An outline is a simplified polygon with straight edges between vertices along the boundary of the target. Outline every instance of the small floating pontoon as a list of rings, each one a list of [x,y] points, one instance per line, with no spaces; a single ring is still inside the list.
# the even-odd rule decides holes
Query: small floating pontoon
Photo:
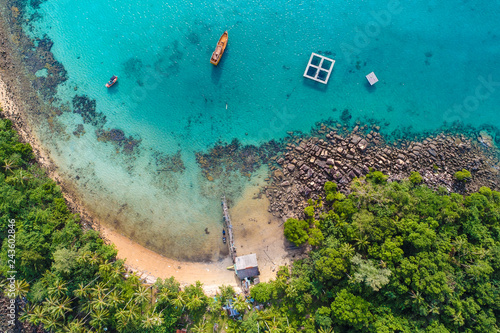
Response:
[[[367,75],[366,76],[367,79],[370,84],[370,85],[374,85],[377,81],[378,83],[378,79],[374,73],[375,72],[372,72]]]

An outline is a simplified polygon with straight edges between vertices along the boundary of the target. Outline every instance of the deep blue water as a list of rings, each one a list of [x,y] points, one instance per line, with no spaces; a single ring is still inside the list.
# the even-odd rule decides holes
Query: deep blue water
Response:
[[[35,27],[32,35],[42,37],[45,33],[55,42],[52,51],[68,72],[69,80],[59,87],[59,97],[70,104],[75,93],[96,99],[96,111],[106,115],[105,129],[116,128],[141,140],[139,152],[132,157],[117,153],[113,144],[97,142],[94,127],[85,123],[85,134],[79,137],[70,135],[83,120],[78,114],[66,113],[59,119],[67,128],[70,138],[61,134],[44,139],[63,175],[72,183],[84,202],[104,221],[137,240],[171,256],[205,253],[215,255],[211,247],[218,240],[218,234],[204,235],[204,227],[218,228],[221,216],[217,198],[226,191],[236,198],[249,181],[239,176],[210,182],[201,173],[193,153],[208,150],[218,141],[229,142],[235,137],[245,144],[258,144],[283,137],[291,130],[307,131],[317,122],[328,118],[339,119],[343,109],[348,109],[354,119],[379,121],[386,134],[398,128],[411,127],[414,132],[434,130],[446,123],[458,121],[475,126],[488,124],[499,127],[500,75],[498,56],[500,49],[499,3],[492,1],[431,1],[412,3],[393,1],[205,1],[197,3],[149,0],[91,1],[46,0],[37,11],[42,18],[30,23]],[[319,52],[337,60],[327,86],[312,82],[302,76],[311,52]],[[153,162],[153,150],[172,155],[180,150],[185,172],[158,173]],[[211,66],[208,59],[224,29],[229,31],[229,45],[218,67]],[[380,81],[373,87],[368,86],[365,76],[374,70]],[[112,74],[119,76],[119,83],[110,90],[103,86]],[[264,176],[255,176],[252,182],[260,182]]]

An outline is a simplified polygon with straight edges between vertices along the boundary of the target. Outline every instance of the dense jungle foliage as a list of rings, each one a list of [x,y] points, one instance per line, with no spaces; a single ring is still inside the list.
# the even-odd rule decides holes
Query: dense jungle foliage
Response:
[[[306,259],[295,262],[290,274],[284,273],[274,283],[256,285],[251,294],[260,302],[270,302],[281,318],[286,315],[292,326],[328,331],[333,328],[335,332],[499,332],[496,318],[500,318],[500,193],[483,186],[479,192],[464,197],[441,188],[436,192],[419,184],[422,178],[414,172],[408,181],[387,183],[387,177],[375,170],[363,178],[353,180],[348,198],[336,190],[336,183],[325,183],[326,202],[311,202],[305,211],[306,220],[289,219],[285,224],[285,235],[297,245],[307,242],[314,248]]]
[[[0,120],[0,271],[5,295],[11,290],[6,278],[10,270],[8,259],[16,261],[15,301],[24,308],[18,310],[20,319],[54,332],[172,332],[181,327],[187,327],[189,332],[213,332],[215,323],[219,332],[499,332],[497,320],[500,316],[500,193],[485,188],[466,197],[441,189],[436,192],[420,184],[419,175],[413,174],[412,181],[387,183],[387,177],[379,172],[372,172],[366,178],[354,179],[349,197],[339,193],[335,183],[325,183],[325,199],[313,202],[304,210],[304,219],[289,219],[285,224],[285,235],[293,242],[311,250],[306,257],[295,262],[293,267],[281,267],[275,280],[251,288],[253,304],[229,287],[221,286],[217,298],[206,297],[200,283],[181,289],[173,278],[146,285],[135,275],[126,272],[123,262],[116,259],[116,251],[101,240],[97,232],[81,230],[78,217],[69,211],[59,189],[34,162],[30,145],[19,143],[9,120]],[[15,255],[9,251],[9,222],[15,218]],[[221,307],[229,303],[242,314],[233,319]]]

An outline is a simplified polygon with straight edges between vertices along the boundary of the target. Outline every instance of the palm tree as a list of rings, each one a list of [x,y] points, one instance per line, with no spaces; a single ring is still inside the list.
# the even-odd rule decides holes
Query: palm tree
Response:
[[[203,322],[198,324],[191,327],[189,331],[195,333],[202,333],[206,332],[206,324],[204,319]]]
[[[56,279],[54,285],[50,286],[48,289],[49,295],[62,296],[64,296],[67,290],[66,284],[67,283],[59,279]]]
[[[80,304],[81,313],[86,313],[87,315],[92,311],[93,307],[92,298],[87,298],[89,299],[82,299]]]
[[[129,314],[127,310],[119,310],[114,316],[117,321],[117,327],[120,332],[126,328],[131,326],[130,323],[132,320],[131,318],[130,320]]]
[[[138,275],[137,272],[133,272],[127,279],[127,280],[132,286],[139,287],[141,284],[141,279]]]
[[[111,271],[109,272],[110,276],[110,279],[115,280],[117,280],[122,278],[125,271],[124,268],[121,263],[115,262],[115,263],[112,267]]]
[[[62,318],[60,317],[64,318],[66,313],[72,311],[71,304],[71,300],[67,297],[66,297],[62,300],[54,300],[52,299],[48,304],[48,311],[57,319]]]
[[[20,318],[21,321],[27,321],[35,326],[38,326],[46,316],[45,309],[40,305],[33,305],[29,306],[30,305],[26,306],[23,314]]]
[[[4,164],[3,168],[7,171],[13,172],[13,169],[17,167],[17,165],[15,165],[15,163],[14,159],[10,159],[8,160],[4,160]]]
[[[16,298],[20,298],[24,297],[28,294],[29,290],[29,284],[23,279],[19,280],[15,280],[14,287],[14,293]]]
[[[16,170],[16,172],[14,172],[15,178],[14,178],[16,182],[17,183],[21,184],[23,186],[25,185],[25,181],[29,180],[30,176],[28,173],[24,172],[24,170],[20,169],[21,170]]]
[[[327,329],[323,328],[319,328],[318,331],[318,333],[334,333],[334,332],[333,328],[329,328]]]
[[[45,316],[44,317],[41,322],[45,326],[43,327],[51,332],[56,332],[61,327],[61,323],[59,323],[58,319],[53,316],[49,316]]]
[[[147,312],[142,322],[142,327],[145,329],[151,329],[155,327],[160,326],[163,324],[163,318],[161,313],[154,313],[154,311],[151,313]]]
[[[111,272],[112,268],[113,268],[112,263],[109,262],[109,260],[107,260],[103,262],[99,265],[99,271],[103,277],[104,276],[105,276]]]
[[[172,294],[171,293],[168,289],[161,289],[163,290],[159,291],[156,298],[158,302],[169,302],[171,299]]]
[[[458,312],[452,315],[452,319],[454,324],[457,326],[463,326],[464,324],[464,319],[461,313],[461,311]]]
[[[45,306],[48,308],[58,303],[58,298],[52,295],[49,295],[45,300],[43,304]]]
[[[85,328],[85,324],[83,320],[84,319],[74,319],[65,326],[63,327],[63,331],[67,333],[84,333],[86,329]]]
[[[92,253],[88,259],[90,264],[93,265],[100,264],[102,262],[102,258],[96,253]]]
[[[367,249],[370,243],[368,240],[368,236],[366,235],[364,235],[357,238],[356,239],[356,244],[358,248],[358,249],[363,250]]]
[[[81,256],[78,257],[77,260],[78,263],[89,263],[90,258],[92,254],[92,252],[90,251],[86,251],[82,253]]]
[[[74,295],[79,298],[86,298],[89,292],[86,286],[83,285],[83,283],[81,283],[77,286],[79,287],[73,291]]]
[[[173,306],[174,306],[180,309],[183,308],[183,307],[186,302],[184,297],[182,293],[179,293],[177,297],[171,301]]]
[[[411,291],[411,298],[414,299],[413,303],[414,308],[416,308],[417,312],[421,315],[426,315],[427,313],[427,308],[428,306],[424,298],[420,292],[418,290],[417,292]]]
[[[133,320],[138,319],[140,313],[140,309],[138,305],[134,303],[135,304],[130,304],[128,308],[128,314],[129,318]]]
[[[440,310],[438,306],[434,303],[430,305],[429,304],[429,309],[427,310],[428,314],[437,315],[441,314],[440,313]]]
[[[136,304],[141,305],[145,303],[149,302],[150,299],[148,291],[149,288],[147,288],[143,286],[139,286],[134,294],[134,299],[136,303]]]
[[[92,306],[94,310],[102,310],[108,307],[108,303],[104,296],[103,295],[99,295],[98,297],[91,301]]]
[[[278,320],[276,320],[276,316],[273,316],[272,322],[268,316],[268,320],[264,320],[264,322],[269,332],[274,333],[279,333],[283,332],[282,324],[283,318],[278,318]]]
[[[137,312],[137,308],[136,306],[132,306],[128,309],[124,309],[120,310],[116,313],[115,317],[117,320],[117,327],[119,331],[122,331],[128,329],[130,330],[134,325],[134,321],[138,316],[136,310]]]
[[[286,294],[288,298],[293,299],[294,299],[299,296],[297,289],[293,284],[288,284],[287,288],[286,289]]]
[[[99,297],[100,296],[104,296],[107,292],[108,290],[105,286],[104,282],[99,282],[92,290],[95,296]]]
[[[95,328],[101,329],[102,327],[105,323],[108,318],[109,314],[110,313],[106,310],[98,310],[96,311],[91,313],[91,316],[90,325],[94,327]]]
[[[120,296],[121,292],[119,292],[116,290],[115,290],[109,294],[108,298],[109,306],[112,308],[118,307],[122,302],[122,300]]]
[[[353,256],[355,252],[354,248],[351,244],[347,243],[343,243],[340,247],[339,250],[344,258],[349,258]]]
[[[198,309],[203,305],[203,301],[202,300],[198,295],[194,295],[186,304],[186,308],[187,306],[188,310],[193,311]]]
[[[241,295],[237,295],[237,296],[233,298],[233,308],[237,310],[238,312],[243,313],[244,313],[247,308],[247,304],[245,300]]]

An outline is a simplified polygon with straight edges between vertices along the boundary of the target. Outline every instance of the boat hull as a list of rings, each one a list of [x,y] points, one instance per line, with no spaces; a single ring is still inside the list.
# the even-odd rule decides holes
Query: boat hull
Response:
[[[225,31],[220,38],[218,42],[215,50],[212,54],[210,61],[213,65],[217,66],[220,61],[225,50],[228,42],[228,35],[227,31]]]
[[[118,79],[118,77],[115,77],[107,83],[106,84],[105,86],[108,88],[112,87],[117,81]]]

